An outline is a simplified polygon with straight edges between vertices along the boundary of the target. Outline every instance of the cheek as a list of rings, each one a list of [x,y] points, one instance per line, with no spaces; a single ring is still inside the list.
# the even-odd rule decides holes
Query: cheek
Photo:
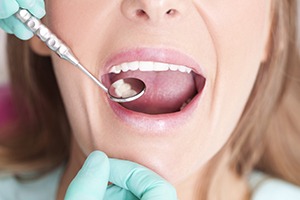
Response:
[[[235,4],[229,2],[230,0],[225,3],[216,0],[211,2],[211,4],[207,4],[204,9],[206,14],[209,28],[214,41],[218,56],[218,71],[230,78],[230,77],[241,78],[240,80],[252,80],[256,75],[257,70],[260,63],[263,59],[266,42],[269,30],[270,1],[266,0],[262,2],[259,0],[253,0],[251,1],[247,0],[231,1]],[[247,78],[251,74],[253,78]]]
[[[99,50],[94,46],[98,45],[88,45],[91,44],[90,38],[101,38],[101,34],[95,31],[94,27],[106,24],[100,19],[105,19],[106,11],[111,9],[109,8],[115,4],[104,0],[92,0],[87,3],[83,1],[79,0],[68,1],[64,0],[48,0],[46,3],[46,14],[45,22],[50,29],[54,33],[68,45],[81,62],[92,74],[96,74],[92,68],[96,66],[95,61],[92,57],[96,54],[90,53]],[[95,110],[90,105],[95,105],[95,101],[100,100],[97,98],[104,98],[105,94],[99,91],[99,88],[79,70],[77,68],[63,60],[59,59],[58,56],[53,53],[52,58],[55,72],[59,85],[70,123],[77,139],[86,147],[90,147],[92,142],[91,141],[92,136],[89,127],[91,122],[88,110]],[[98,105],[100,110],[105,110],[102,105]],[[97,121],[95,124],[102,126],[101,121]],[[106,10],[100,13],[102,7],[105,6]],[[93,96],[91,94],[100,94]]]
[[[212,107],[212,114],[211,118],[216,122],[215,126],[216,132],[225,133],[226,136],[231,133],[235,127],[240,117],[255,82],[261,61],[264,59],[264,53],[269,31],[270,0],[263,1],[257,0],[241,0],[237,1],[233,0],[224,1],[216,0],[208,1],[204,0],[202,3],[203,12],[207,22],[210,32],[213,37],[218,59],[218,63],[215,80],[212,80],[212,86],[211,95],[213,100]]]
[[[96,45],[91,45],[91,38],[105,38],[104,31],[99,32],[99,25],[104,30],[109,21],[106,20],[108,15],[114,7],[116,7],[115,3],[111,3],[110,1],[102,0],[92,0],[87,2],[79,0],[67,1],[54,0],[50,0],[46,2],[46,22],[52,31],[56,34],[71,48],[75,55],[80,55],[80,59],[85,65],[90,66],[96,65],[95,63],[91,63],[90,54],[85,52],[94,52],[98,51]],[[100,40],[94,41],[94,43],[99,43]]]
[[[47,15],[47,23],[51,30],[63,40],[67,45],[71,47],[74,52],[75,46],[81,45],[78,49],[82,48],[82,45],[85,42],[77,42],[80,41],[84,41],[86,35],[78,34],[86,31],[90,21],[87,16],[83,13],[77,13],[79,8],[76,8],[82,4],[80,4],[67,1],[59,1],[53,0],[55,1],[48,1],[46,9]],[[88,8],[84,8],[81,10],[86,10],[86,12],[89,12]]]

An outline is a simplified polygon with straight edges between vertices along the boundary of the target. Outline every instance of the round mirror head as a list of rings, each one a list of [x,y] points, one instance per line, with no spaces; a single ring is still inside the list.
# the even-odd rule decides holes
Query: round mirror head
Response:
[[[135,78],[127,78],[123,79],[120,79],[111,84],[111,85],[108,90],[108,95],[111,100],[116,102],[123,103],[133,101],[141,97],[145,92],[146,87],[144,82],[139,79]]]

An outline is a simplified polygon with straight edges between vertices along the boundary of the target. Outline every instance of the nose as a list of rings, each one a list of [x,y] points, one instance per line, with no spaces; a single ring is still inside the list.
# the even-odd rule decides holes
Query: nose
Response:
[[[159,23],[166,20],[171,19],[179,18],[181,16],[186,12],[187,8],[187,1],[179,0],[123,0],[121,7],[123,15],[127,18],[133,21],[146,21],[154,23]]]

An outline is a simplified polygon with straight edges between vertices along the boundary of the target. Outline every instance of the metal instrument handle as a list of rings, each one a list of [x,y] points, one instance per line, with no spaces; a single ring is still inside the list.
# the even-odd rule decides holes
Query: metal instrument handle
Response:
[[[15,16],[17,18],[30,30],[37,36],[53,51],[59,56],[63,59],[69,62],[77,67],[96,83],[99,86],[107,93],[108,89],[94,76],[85,68],[83,67],[67,45],[65,44],[59,39],[44,25],[43,25],[41,21],[35,17],[28,11],[25,9],[19,9]]]
[[[40,20],[33,16],[31,13],[24,9],[19,9],[19,10],[15,15],[23,24],[37,36],[53,51],[62,58],[66,60],[72,64],[77,66],[79,63],[78,59],[74,56],[70,49],[60,40],[44,25],[42,24]]]

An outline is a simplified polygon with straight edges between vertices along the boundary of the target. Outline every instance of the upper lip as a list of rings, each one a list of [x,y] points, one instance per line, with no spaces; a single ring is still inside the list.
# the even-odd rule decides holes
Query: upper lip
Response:
[[[155,48],[134,48],[136,49],[131,49],[123,50],[111,55],[106,62],[104,66],[104,70],[103,70],[101,75],[109,73],[110,68],[115,65],[118,65],[125,62],[142,61],[149,61],[166,63],[186,66],[190,68],[196,73],[201,75],[205,77],[204,72],[202,68],[199,63],[189,56],[183,53],[176,50],[171,49]]]

